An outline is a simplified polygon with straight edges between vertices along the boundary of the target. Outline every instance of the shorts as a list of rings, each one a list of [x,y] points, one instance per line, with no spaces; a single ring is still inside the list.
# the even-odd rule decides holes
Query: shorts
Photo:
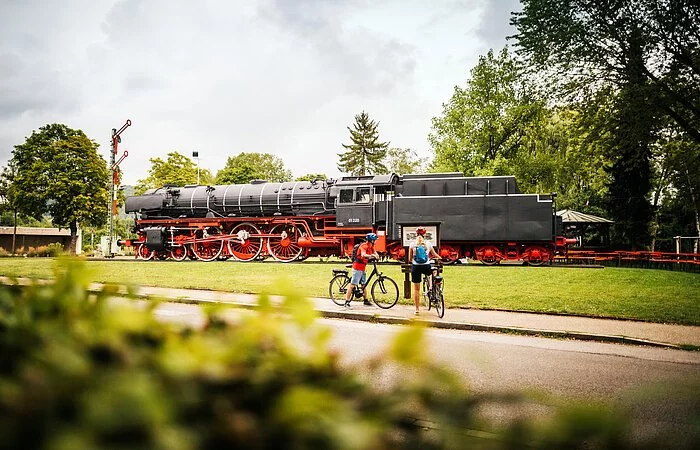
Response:
[[[351,284],[354,285],[365,284],[366,282],[366,272],[362,270],[360,270],[352,269]]]
[[[413,283],[420,283],[422,280],[422,275],[431,275],[431,264],[412,264],[411,271],[411,279]]]

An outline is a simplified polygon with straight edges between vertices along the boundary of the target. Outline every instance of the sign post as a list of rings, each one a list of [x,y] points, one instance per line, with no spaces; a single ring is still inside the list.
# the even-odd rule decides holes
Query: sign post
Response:
[[[411,282],[410,278],[411,268],[411,261],[409,261],[409,247],[416,242],[417,235],[416,230],[420,225],[426,229],[425,240],[431,243],[436,250],[439,246],[439,238],[440,222],[429,222],[425,223],[413,222],[409,223],[399,223],[402,242],[405,252],[405,259],[402,265],[402,271],[405,275],[404,284],[404,298],[407,299],[411,298]]]

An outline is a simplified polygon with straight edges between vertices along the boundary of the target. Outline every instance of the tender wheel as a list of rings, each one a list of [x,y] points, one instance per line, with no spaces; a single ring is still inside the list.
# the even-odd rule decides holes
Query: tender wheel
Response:
[[[251,235],[260,235],[259,229],[250,223],[242,223],[235,226],[232,230],[230,234],[237,237],[228,240],[228,251],[236,261],[251,261],[258,257],[263,247],[263,237],[251,237]]]
[[[300,231],[294,224],[280,224],[275,226],[271,229],[270,234],[278,236],[268,238],[267,246],[268,251],[275,260],[282,262],[290,262],[296,260],[302,253],[304,249],[298,245],[298,239],[301,235]]]
[[[437,315],[440,318],[444,317],[445,310],[444,305],[443,287],[441,283],[440,285],[435,287],[435,294],[436,298],[434,299],[434,303]]]
[[[483,263],[483,264],[491,266],[499,263],[501,259],[499,256],[500,253],[497,247],[493,246],[486,246],[476,250],[477,259]]]
[[[340,306],[344,306],[346,299],[346,294],[350,284],[350,277],[344,274],[340,274],[333,277],[330,282],[329,287],[329,296],[334,303]]]
[[[156,252],[149,249],[144,245],[146,244],[140,244],[137,250],[137,257],[142,259],[145,260],[150,260],[154,258]]]
[[[222,252],[224,243],[222,239],[218,238],[221,234],[220,229],[213,227],[206,227],[195,232],[195,241],[191,246],[192,251],[196,258],[202,261],[212,261],[217,259]]]
[[[544,247],[538,246],[531,246],[526,249],[527,257],[526,261],[529,265],[536,266],[541,266],[549,260],[549,252]]]
[[[372,298],[375,304],[381,308],[386,309],[393,307],[397,303],[399,296],[399,292],[398,285],[391,278],[385,277],[378,277],[372,285],[371,292]]]
[[[188,247],[185,245],[180,245],[178,246],[172,247],[170,251],[170,255],[174,260],[178,261],[182,261],[186,259],[188,255]]]
[[[399,261],[403,261],[406,256],[406,251],[404,247],[399,244],[391,243],[387,249],[387,253],[392,260]]]
[[[442,259],[443,263],[448,265],[453,264],[459,260],[459,248],[449,245],[445,244],[440,246],[439,253]]]

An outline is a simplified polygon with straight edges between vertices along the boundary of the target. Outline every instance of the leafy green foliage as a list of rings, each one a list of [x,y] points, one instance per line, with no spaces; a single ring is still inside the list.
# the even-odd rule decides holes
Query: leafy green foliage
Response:
[[[343,153],[339,154],[340,160],[337,166],[340,171],[356,176],[387,173],[387,168],[382,162],[386,156],[388,146],[390,142],[379,142],[378,123],[370,119],[368,114],[363,111],[359,114],[355,115],[355,121],[352,128],[347,127],[351,138],[351,144],[342,144],[346,151]]]
[[[597,448],[626,448],[624,425],[616,415],[588,408],[562,411],[555,421],[535,425],[515,420],[503,428],[491,426],[480,417],[479,410],[485,407],[518,408],[525,398],[516,394],[474,394],[465,389],[455,376],[421,356],[423,331],[414,327],[400,334],[389,355],[380,355],[353,371],[341,368],[336,354],[328,350],[329,331],[313,322],[315,314],[306,300],[292,294],[284,301],[290,316],[277,316],[264,296],[258,314],[242,315],[232,324],[226,322],[220,308],[205,309],[205,325],[199,330],[177,327],[157,321],[152,313],[157,304],[139,308],[123,302],[109,302],[117,287],[108,287],[95,295],[87,291],[89,280],[77,261],[67,261],[57,267],[53,285],[0,286],[0,436],[0,448],[140,449],[299,448],[367,449],[388,448],[512,448],[524,446],[573,448],[594,442]],[[391,381],[380,389],[373,383],[391,371]]]
[[[700,37],[696,32],[700,21],[700,4],[694,1],[626,0],[611,2],[593,2],[585,0],[522,0],[523,11],[515,14],[511,23],[517,27],[516,39],[519,53],[526,58],[534,72],[545,71],[547,80],[556,86],[556,90],[568,96],[574,94],[579,97],[587,92],[594,92],[603,87],[623,87],[633,80],[635,84],[648,86],[657,101],[648,103],[646,107],[659,107],[696,141],[700,141]]]
[[[50,124],[42,127],[27,138],[24,144],[15,146],[11,163],[14,170],[13,184],[17,210],[28,216],[38,217],[45,213],[50,215],[54,225],[71,229],[71,251],[75,253],[75,246],[78,224],[91,225],[99,225],[106,222],[108,210],[108,191],[109,173],[105,161],[97,152],[98,144],[91,140],[81,130],[74,130],[60,124]]]
[[[315,174],[311,173],[313,174],[306,174],[299,177],[295,178],[295,181],[307,181],[322,180],[326,180],[328,179],[327,175],[322,173]]]
[[[273,182],[283,182],[290,181],[292,177],[291,171],[285,169],[283,161],[278,157],[268,153],[243,153],[228,158],[225,167],[218,172],[216,176],[216,184],[246,184],[253,180],[265,180]]]
[[[675,243],[671,237],[678,236],[700,236],[700,145],[689,139],[675,127],[669,127],[662,134],[663,138],[659,140],[654,153],[655,172],[654,183],[654,204],[656,213],[652,228],[654,239],[653,249],[667,251],[675,251]],[[698,251],[693,246],[681,249],[682,252]]]
[[[17,217],[19,210],[18,198],[16,190],[17,188],[14,182],[16,170],[12,161],[10,161],[0,174],[0,214],[2,215],[0,223],[10,225],[17,225]],[[10,221],[6,221],[7,216],[11,217]]]
[[[151,165],[147,178],[140,180],[136,188],[136,194],[138,195],[149,189],[159,188],[169,184],[179,186],[197,183],[197,178],[198,169],[196,164],[192,159],[177,152],[169,152],[165,161],[160,158],[150,158]],[[212,184],[213,179],[210,170],[199,168],[199,182],[203,185],[207,185]]]
[[[400,148],[388,148],[386,156],[386,165],[388,172],[400,174],[406,174],[423,173],[427,171],[428,159],[426,158],[420,158],[415,151],[409,148],[404,149]]]
[[[458,171],[468,175],[507,175],[512,173],[512,161],[521,149],[523,138],[533,126],[537,124],[543,113],[543,104],[535,98],[533,90],[521,75],[518,64],[505,47],[497,57],[491,49],[486,56],[481,56],[477,65],[473,68],[466,89],[456,86],[452,97],[448,103],[443,105],[443,115],[433,119],[433,128],[429,138],[435,157],[432,168],[437,171]]]

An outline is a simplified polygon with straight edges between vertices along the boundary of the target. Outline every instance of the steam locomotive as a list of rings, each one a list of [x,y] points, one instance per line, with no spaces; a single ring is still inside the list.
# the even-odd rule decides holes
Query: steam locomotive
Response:
[[[269,256],[280,262],[298,261],[311,256],[349,256],[354,245],[370,231],[380,236],[374,247],[383,256],[397,260],[405,259],[404,233],[415,229],[416,225],[434,225],[439,232],[439,254],[448,263],[470,257],[489,265],[505,260],[521,260],[535,266],[549,262],[555,253],[565,247],[568,242],[561,234],[561,222],[554,212],[554,194],[522,194],[513,176],[466,177],[459,173],[434,173],[402,175],[347,176],[340,179],[275,183],[257,180],[247,184],[205,186],[201,185],[167,186],[126,198],[125,211],[136,215],[135,231],[139,239],[122,241],[122,245],[135,245],[137,258],[183,260],[188,258],[206,261],[231,258],[240,261],[251,261]]]

